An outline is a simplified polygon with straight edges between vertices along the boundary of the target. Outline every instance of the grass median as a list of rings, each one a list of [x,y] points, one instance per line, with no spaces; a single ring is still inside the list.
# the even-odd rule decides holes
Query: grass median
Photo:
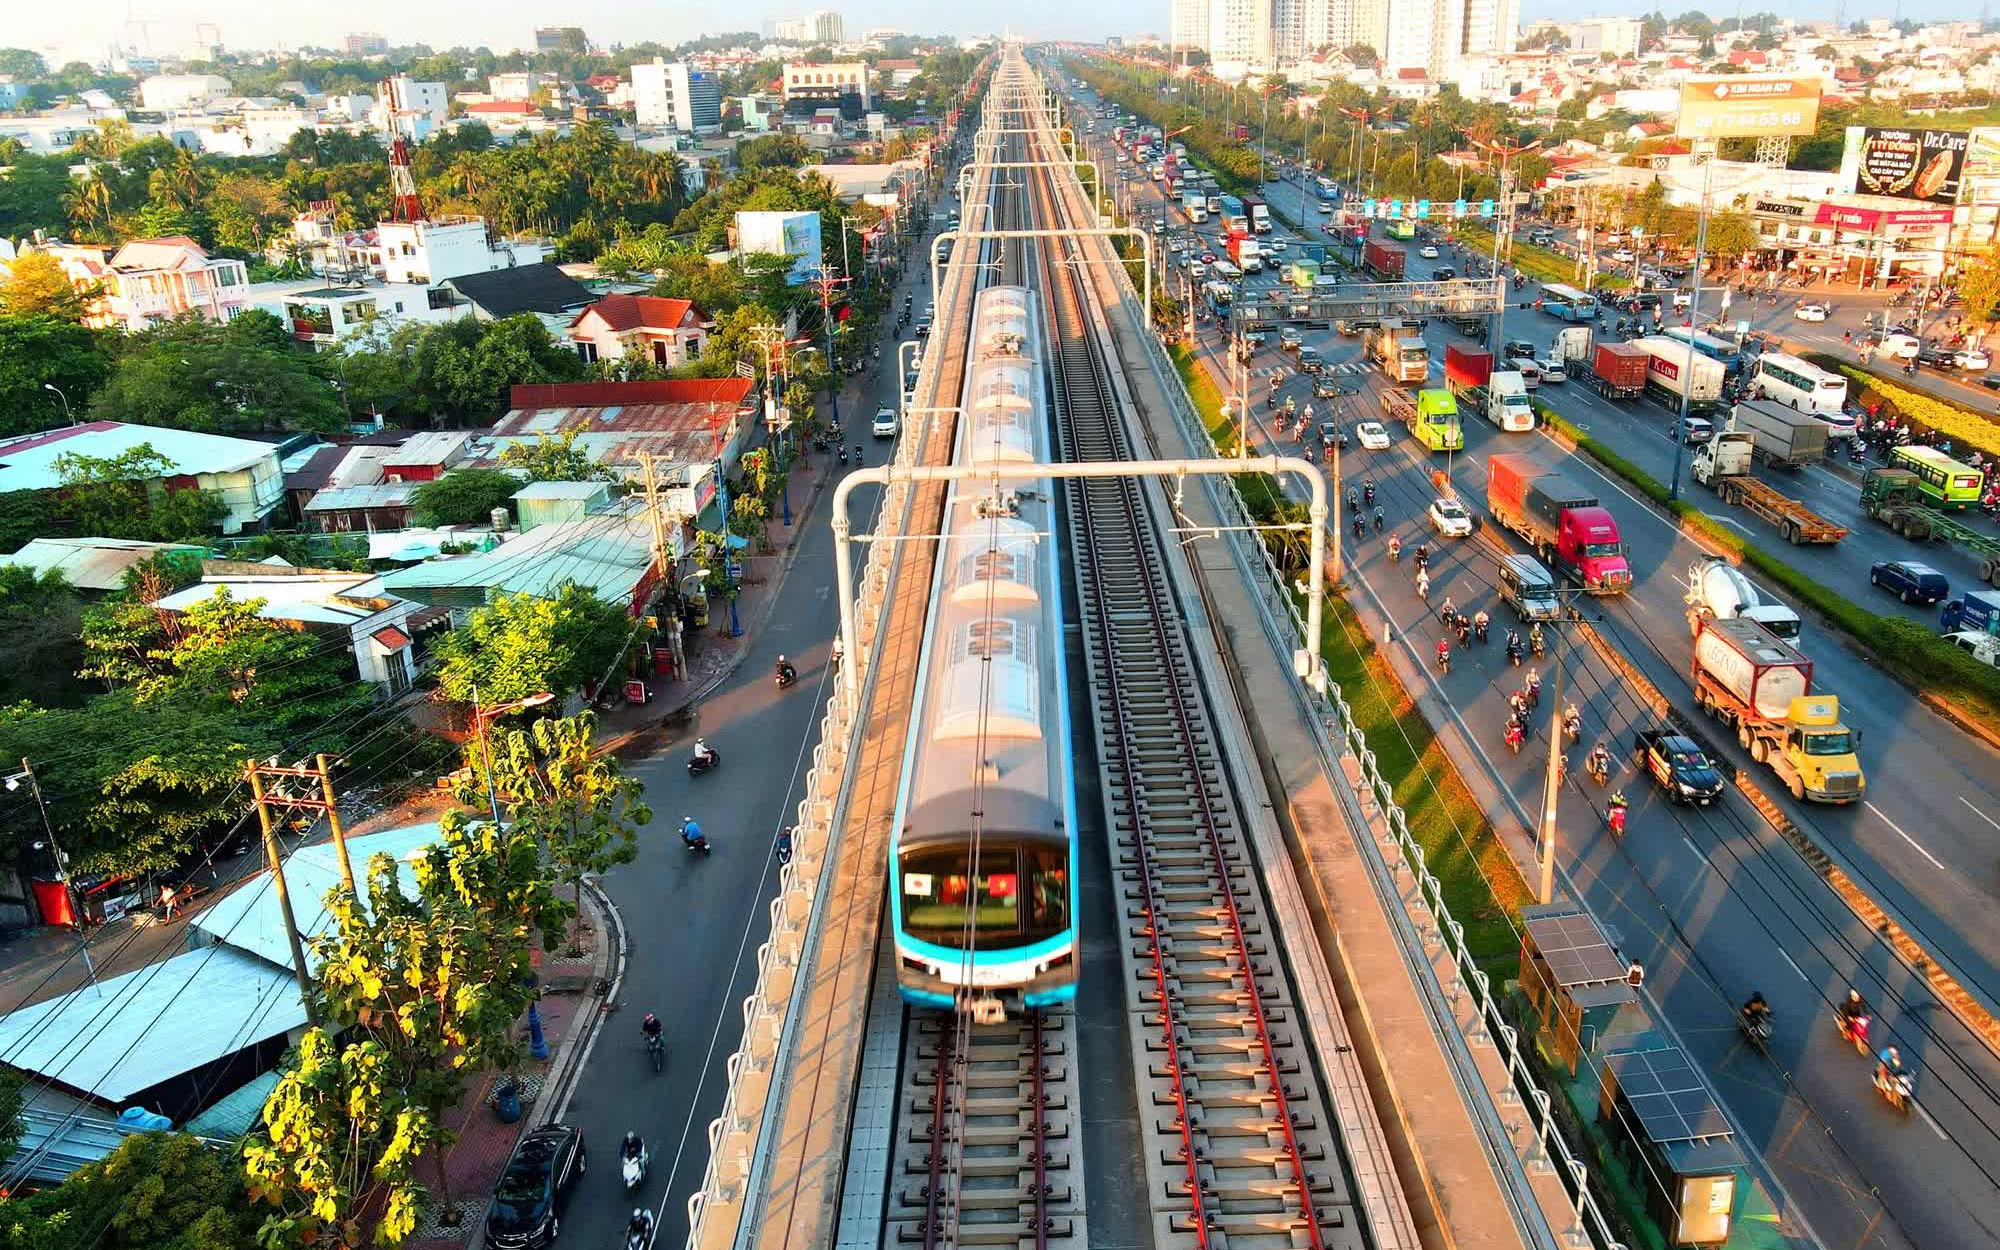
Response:
[[[1541,283],[1573,284],[1579,282],[1574,261],[1549,249],[1520,241],[1517,237],[1511,255],[1511,265],[1535,281]],[[1491,258],[1494,239],[1493,230],[1464,222],[1454,227],[1461,240],[1480,256]],[[1630,286],[1630,280],[1622,275],[1599,273],[1592,284],[1596,290],[1617,290]]]
[[[1548,425],[1674,516],[1684,530],[1770,578],[1801,603],[1811,607],[1871,653],[1885,670],[1913,689],[1946,704],[1989,733],[2000,734],[2000,671],[1979,663],[1967,653],[1939,638],[1929,626],[1900,616],[1881,616],[1838,594],[1782,558],[1758,546],[1685,500],[1670,498],[1666,485],[1537,401],[1535,408]]]

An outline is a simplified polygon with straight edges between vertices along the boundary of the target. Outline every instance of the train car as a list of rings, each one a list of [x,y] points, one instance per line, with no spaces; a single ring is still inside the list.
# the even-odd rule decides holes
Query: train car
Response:
[[[900,994],[911,1005],[966,1010],[982,1021],[1074,999],[1078,958],[1076,810],[1071,775],[1072,727],[1065,680],[1059,569],[1063,562],[1050,480],[992,483],[971,479],[950,483],[891,839],[888,888]],[[995,285],[976,297],[954,464],[1045,462],[1050,448],[1038,313],[1028,289]]]

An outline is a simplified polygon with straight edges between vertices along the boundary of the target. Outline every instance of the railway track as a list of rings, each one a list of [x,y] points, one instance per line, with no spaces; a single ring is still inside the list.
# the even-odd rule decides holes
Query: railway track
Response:
[[[1367,1246],[1313,1056],[1295,1012],[1289,983],[1212,719],[1168,580],[1164,547],[1137,479],[1066,482],[1067,517],[1117,890],[1135,1073],[1145,1120],[1146,1168],[1155,1246],[1355,1248]],[[1078,240],[1045,240],[1039,270],[1050,343],[1046,357],[1063,457],[1072,461],[1134,459],[1099,339],[1091,324]],[[1044,224],[1062,221],[1059,201],[1039,169],[1031,180]]]

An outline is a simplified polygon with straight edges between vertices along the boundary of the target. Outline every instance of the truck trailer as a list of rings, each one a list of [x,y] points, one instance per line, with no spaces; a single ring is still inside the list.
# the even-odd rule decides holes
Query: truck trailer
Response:
[[[1865,780],[1855,752],[1856,735],[1841,723],[1838,698],[1812,694],[1813,664],[1807,657],[1754,620],[1705,617],[1696,618],[1691,679],[1696,706],[1735,728],[1739,745],[1781,778],[1795,799],[1832,803],[1855,803],[1865,794]]]
[[[1446,380],[1448,388],[1460,399],[1462,407],[1472,408],[1501,430],[1508,432],[1528,432],[1535,428],[1535,414],[1527,395],[1525,381],[1521,373],[1511,370],[1493,371],[1492,353],[1450,344],[1446,354]]]
[[[1488,507],[1500,523],[1527,541],[1546,564],[1575,581],[1591,594],[1617,594],[1629,589],[1632,579],[1616,519],[1600,505],[1597,496],[1561,473],[1540,470],[1524,456],[1496,455],[1489,457]]]
[[[1825,460],[1830,432],[1828,424],[1817,416],[1769,400],[1753,399],[1737,403],[1732,410],[1729,428],[1752,436],[1752,456],[1781,467],[1795,468]]]

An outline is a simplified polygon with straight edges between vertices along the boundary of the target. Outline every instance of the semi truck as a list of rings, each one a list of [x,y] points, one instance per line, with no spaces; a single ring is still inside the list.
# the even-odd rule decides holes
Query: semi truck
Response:
[[[1751,399],[1737,403],[1733,408],[1729,428],[1751,435],[1753,442],[1752,452],[1755,457],[1777,466],[1793,468],[1825,460],[1831,427],[1820,417],[1765,399]]]
[[[1380,394],[1385,415],[1391,420],[1405,423],[1414,438],[1430,451],[1455,451],[1463,448],[1463,432],[1454,396],[1447,390],[1431,388],[1419,391],[1414,395],[1399,388],[1388,388]]]
[[[1575,327],[1562,331],[1558,341],[1581,330],[1584,336],[1583,350],[1567,356],[1567,365],[1572,377],[1589,382],[1600,395],[1611,400],[1629,400],[1639,398],[1645,391],[1650,358],[1644,350],[1632,344],[1614,341],[1589,343],[1587,328]]]
[[[1677,409],[1685,392],[1691,410],[1699,411],[1719,407],[1726,369],[1722,362],[1691,352],[1687,345],[1667,338],[1655,336],[1632,340],[1630,345],[1645,352],[1648,358],[1644,390],[1665,406]]]
[[[1258,243],[1253,239],[1243,235],[1231,233],[1227,241],[1226,248],[1231,261],[1245,273],[1261,272],[1263,265],[1263,253]]]
[[[1597,496],[1561,473],[1541,470],[1523,455],[1494,455],[1489,458],[1488,507],[1500,523],[1527,541],[1547,565],[1577,582],[1590,594],[1617,594],[1629,589],[1632,579],[1616,519],[1600,505]]]
[[[1837,697],[1812,694],[1813,664],[1807,657],[1753,619],[1702,617],[1695,619],[1691,682],[1697,706],[1735,729],[1740,746],[1782,778],[1794,799],[1846,804],[1862,799],[1866,781],[1855,752],[1858,736],[1842,724]]]
[[[1715,489],[1725,504],[1742,507],[1773,525],[1789,543],[1839,543],[1849,532],[1847,528],[1831,522],[1752,475],[1755,448],[1752,434],[1730,428],[1713,436],[1695,452],[1691,469],[1696,481]]]
[[[2000,586],[2000,542],[1943,512],[1927,506],[1914,474],[1908,469],[1887,467],[1869,470],[1863,477],[1859,501],[1865,514],[1915,541],[1939,540],[1961,545],[1978,561],[1979,581]]]
[[[1206,197],[1198,190],[1184,192],[1182,199],[1182,207],[1190,222],[1196,223],[1205,222],[1208,217],[1208,206]]]
[[[1252,231],[1256,234],[1269,234],[1272,228],[1269,210],[1265,202],[1255,197],[1244,197],[1244,205],[1248,215]]]
[[[1447,386],[1463,405],[1478,412],[1499,429],[1508,432],[1529,432],[1535,427],[1535,414],[1527,395],[1525,381],[1520,372],[1511,370],[1494,371],[1491,352],[1450,344],[1447,348],[1445,366]]]
[[[1690,632],[1698,631],[1698,619],[1704,617],[1724,620],[1740,618],[1757,621],[1774,635],[1789,643],[1797,643],[1802,631],[1802,620],[1793,609],[1762,591],[1724,558],[1704,557],[1693,562],[1688,569],[1686,602]]]
[[[1394,319],[1368,330],[1364,340],[1364,348],[1367,358],[1377,363],[1388,378],[1399,383],[1421,383],[1427,380],[1429,369],[1428,347],[1422,336],[1421,322]]]
[[[1382,281],[1399,282],[1404,280],[1406,257],[1404,248],[1377,240],[1369,240],[1364,244],[1362,262],[1364,269]]]
[[[1944,604],[1940,614],[1940,627],[1945,632],[1966,631],[2000,635],[2000,595],[1989,591],[1977,590],[1966,592]]]

